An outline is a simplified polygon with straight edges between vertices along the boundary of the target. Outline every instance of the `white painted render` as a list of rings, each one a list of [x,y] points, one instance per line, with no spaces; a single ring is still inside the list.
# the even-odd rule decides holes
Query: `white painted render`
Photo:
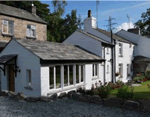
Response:
[[[86,32],[89,28],[96,28],[97,26],[96,22],[96,18],[92,17],[89,17],[85,19],[84,22],[85,25],[84,28]]]
[[[122,78],[119,79],[123,81],[124,82],[128,82],[126,81],[131,80],[131,76],[129,77],[127,77],[127,64],[130,64],[130,68],[131,66],[131,65],[133,58],[133,51],[134,45],[132,44],[131,48],[129,43],[126,43],[118,41],[117,40],[115,48],[116,52],[116,72],[119,72],[119,65],[120,63],[123,64],[123,74]],[[123,46],[123,55],[121,58],[119,55],[119,44],[120,42]],[[117,80],[119,80],[118,76],[116,79]],[[131,74],[132,76],[132,71]]]
[[[102,56],[102,52],[101,49],[102,51],[102,46],[100,41],[94,39],[86,35],[81,33],[82,32],[76,31],[72,34],[72,35],[67,38],[63,43],[68,44],[78,45],[79,46],[97,55]]]
[[[15,40],[11,40],[5,49],[1,52],[0,56],[4,55],[13,54],[18,54],[17,63],[18,66],[21,71],[20,74],[18,71],[17,76],[16,78],[15,76],[15,92],[21,92],[27,96],[41,96],[41,89],[40,72],[40,59],[35,55],[31,52],[25,48],[17,42]],[[26,88],[23,86],[27,86],[26,79],[26,70],[29,69],[31,70],[31,78],[32,82],[31,87],[32,85],[33,90],[24,89]],[[6,69],[6,73],[5,77],[2,70],[1,72],[2,88],[2,90],[9,90],[8,87],[8,82],[7,71],[7,67]]]

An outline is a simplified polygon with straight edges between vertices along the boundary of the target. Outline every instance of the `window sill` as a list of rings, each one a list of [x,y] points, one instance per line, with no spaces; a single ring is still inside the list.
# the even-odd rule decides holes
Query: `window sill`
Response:
[[[14,35],[10,34],[8,34],[2,33],[3,36],[14,37]]]
[[[27,39],[36,39],[36,37],[32,37],[26,36]]]
[[[100,78],[98,77],[93,77],[92,80],[96,80]]]
[[[119,57],[123,57],[123,55],[119,55]]]
[[[32,86],[28,85],[24,86],[24,88],[28,90],[33,90]]]
[[[52,94],[61,92],[73,89],[74,90],[79,87],[87,85],[83,82],[82,82],[80,83],[79,83],[75,85],[65,86],[67,87],[56,89],[49,89],[49,93],[46,95],[51,95]]]

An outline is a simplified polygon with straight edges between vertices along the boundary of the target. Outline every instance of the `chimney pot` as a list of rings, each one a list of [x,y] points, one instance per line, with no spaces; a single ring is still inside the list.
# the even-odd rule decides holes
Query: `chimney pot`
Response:
[[[32,14],[36,15],[36,5],[35,7],[33,3],[32,5]]]
[[[91,10],[88,10],[88,17],[91,17]]]

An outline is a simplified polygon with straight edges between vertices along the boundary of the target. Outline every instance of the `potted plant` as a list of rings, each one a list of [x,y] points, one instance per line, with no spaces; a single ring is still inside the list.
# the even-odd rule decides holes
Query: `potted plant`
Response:
[[[118,73],[117,71],[115,74],[116,77],[120,75],[119,71]]]

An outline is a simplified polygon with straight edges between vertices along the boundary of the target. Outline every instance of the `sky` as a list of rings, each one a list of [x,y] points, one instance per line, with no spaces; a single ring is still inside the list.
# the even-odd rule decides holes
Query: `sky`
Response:
[[[150,8],[150,1],[144,1],[146,0],[141,1],[135,0],[137,1],[132,0],[132,1],[127,0],[125,1],[120,0],[120,1],[115,0],[111,1],[106,1],[108,0],[102,1],[102,0],[99,2],[98,9],[98,28],[104,29],[106,30],[109,28],[105,25],[108,25],[108,21],[107,21],[110,15],[113,19],[114,18],[116,19],[112,20],[112,23],[118,23],[115,25],[113,25],[114,29],[113,32],[116,32],[120,30],[121,29],[127,30],[129,27],[129,25],[131,29],[132,28],[134,27],[134,23],[141,19],[141,15],[144,11],[145,13],[147,9]],[[65,12],[63,17],[67,16],[65,15],[72,12],[71,11],[71,10],[76,9],[77,11],[77,16],[81,15],[82,20],[85,20],[83,19],[87,18],[87,14],[88,10],[91,10],[92,12],[92,17],[95,17],[96,19],[96,1],[81,1],[77,0],[79,1],[67,1],[67,5],[65,8]],[[52,6],[51,1],[42,1],[42,2],[50,5],[50,11],[53,11],[53,7]],[[128,19],[127,17],[127,13],[130,18],[130,24]]]

